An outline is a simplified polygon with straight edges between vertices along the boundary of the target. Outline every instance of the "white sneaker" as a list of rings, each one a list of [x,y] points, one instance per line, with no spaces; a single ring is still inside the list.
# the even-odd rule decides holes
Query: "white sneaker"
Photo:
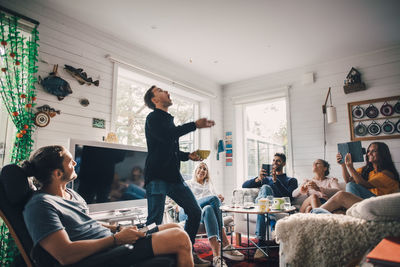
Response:
[[[254,255],[254,259],[265,258],[267,257],[261,249],[257,249]]]
[[[244,255],[242,253],[235,249],[235,247],[232,245],[230,244],[223,248],[224,249],[234,249],[234,250],[223,251],[223,256],[229,259],[236,261],[242,261],[244,259]]]
[[[193,252],[194,266],[197,267],[206,267],[211,266],[211,262],[207,260],[205,260],[201,258],[196,254],[198,253]]]
[[[221,262],[221,257],[219,256],[215,256],[213,259],[213,266],[216,267],[228,267],[224,260],[223,261],[223,258]]]

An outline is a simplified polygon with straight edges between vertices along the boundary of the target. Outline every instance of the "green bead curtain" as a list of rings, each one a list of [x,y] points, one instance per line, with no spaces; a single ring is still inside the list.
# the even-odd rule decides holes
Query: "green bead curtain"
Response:
[[[37,78],[33,75],[37,72],[36,64],[37,60],[38,34],[37,27],[34,27],[31,33],[27,34],[20,30],[17,17],[0,13],[0,50],[1,54],[0,67],[0,94],[4,105],[17,131],[13,148],[11,155],[11,162],[18,163],[28,158],[32,149],[33,142],[32,135],[34,128],[33,120],[34,116],[33,109],[35,105],[36,95],[34,84]]]
[[[3,104],[17,130],[11,154],[11,162],[17,164],[29,158],[33,144],[32,136],[34,129],[33,121],[34,117],[33,108],[35,105],[36,96],[34,84],[37,78],[33,75],[37,72],[38,38],[37,24],[30,33],[22,29],[22,25],[18,16],[14,16],[0,11],[0,96]],[[0,266],[12,266],[16,264],[15,260],[18,254],[18,251],[5,223],[0,220]]]

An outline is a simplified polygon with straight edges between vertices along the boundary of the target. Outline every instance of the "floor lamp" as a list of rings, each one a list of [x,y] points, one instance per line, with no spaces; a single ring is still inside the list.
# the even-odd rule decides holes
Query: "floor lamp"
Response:
[[[337,122],[337,114],[336,109],[332,104],[331,88],[330,86],[325,100],[325,102],[323,106],[322,104],[323,118],[324,140],[324,161],[326,158],[326,120],[328,124],[329,124]],[[327,107],[328,97],[330,100],[330,105],[328,106]]]

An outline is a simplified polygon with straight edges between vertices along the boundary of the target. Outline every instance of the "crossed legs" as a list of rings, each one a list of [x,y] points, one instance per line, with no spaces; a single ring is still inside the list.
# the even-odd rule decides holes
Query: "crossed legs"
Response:
[[[320,206],[320,208],[322,208],[330,212],[332,212],[338,209],[344,208],[347,209],[351,207],[354,204],[363,200],[363,198],[361,198],[351,193],[342,191],[339,191],[328,200],[327,202]]]

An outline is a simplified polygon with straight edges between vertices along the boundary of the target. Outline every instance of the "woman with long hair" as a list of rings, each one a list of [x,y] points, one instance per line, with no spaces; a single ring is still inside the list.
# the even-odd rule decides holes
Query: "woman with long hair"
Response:
[[[205,226],[207,234],[212,250],[214,258],[213,259],[213,266],[223,267],[227,266],[225,262],[220,260],[220,253],[219,232],[221,221],[221,213],[220,209],[221,203],[224,199],[222,195],[217,194],[212,184],[210,179],[208,167],[206,163],[202,162],[197,165],[197,166],[194,172],[194,177],[190,180],[186,182],[191,189],[198,203],[202,210],[201,221]],[[230,243],[228,239],[224,228],[223,227],[222,238],[222,246],[226,249],[231,249],[228,251],[224,251],[223,256],[233,260],[244,260],[244,255],[234,248]],[[179,216],[180,221],[185,220],[185,215],[181,208]]]
[[[378,196],[400,191],[399,190],[399,174],[394,165],[388,146],[382,142],[374,142],[369,145],[366,156],[366,165],[360,169],[355,169],[349,152],[345,157],[344,163],[341,163],[343,177],[346,183],[346,191],[351,193],[363,199],[364,199],[374,196]],[[339,153],[337,156],[337,161],[339,162],[343,159]]]
[[[292,196],[295,198],[303,195],[308,196],[303,202],[300,208],[300,212],[310,212],[312,208],[316,208],[320,206],[324,203],[337,192],[340,190],[338,179],[336,178],[327,177],[329,174],[330,165],[326,160],[318,159],[314,161],[312,169],[314,176],[311,180],[308,179],[304,181],[302,185],[292,192]]]

